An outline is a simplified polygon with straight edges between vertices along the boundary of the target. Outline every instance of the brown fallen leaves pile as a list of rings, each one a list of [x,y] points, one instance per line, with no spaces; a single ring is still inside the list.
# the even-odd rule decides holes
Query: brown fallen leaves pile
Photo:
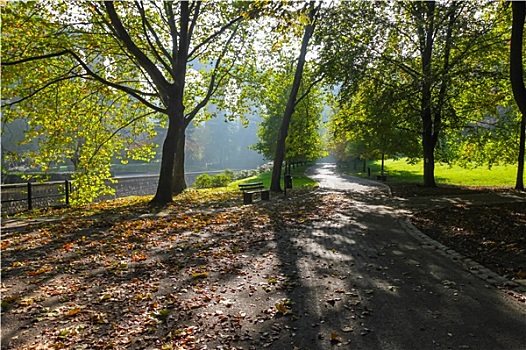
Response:
[[[56,221],[3,230],[2,246],[2,341],[12,349],[137,349],[148,348],[169,349],[233,347],[241,342],[255,349],[269,344],[282,330],[280,324],[273,324],[276,316],[295,317],[290,310],[292,306],[284,291],[291,287],[289,278],[279,273],[280,262],[275,253],[275,233],[300,229],[304,223],[328,219],[332,214],[331,196],[313,192],[306,195],[296,190],[294,198],[282,198],[243,207],[237,192],[208,192],[188,191],[169,207],[156,212],[147,206],[147,198],[133,198],[98,204],[80,210],[57,212],[62,217]],[[269,332],[258,333],[263,325]]]
[[[416,226],[427,235],[464,255],[469,257],[505,277],[509,279],[524,280],[526,275],[526,206],[520,203],[506,203],[480,206],[457,205],[452,207],[425,211],[421,212],[413,220]]]

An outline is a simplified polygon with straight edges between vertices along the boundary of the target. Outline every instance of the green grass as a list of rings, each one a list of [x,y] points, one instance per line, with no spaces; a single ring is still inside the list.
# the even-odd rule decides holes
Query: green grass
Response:
[[[483,186],[512,187],[515,185],[516,173],[516,166],[508,165],[493,166],[490,170],[486,166],[471,168],[463,168],[457,165],[450,166],[449,164],[435,164],[435,177],[437,184],[443,184],[467,186]],[[387,183],[423,183],[423,165],[422,161],[415,164],[408,164],[405,158],[396,160],[385,160],[385,169],[387,177]],[[372,162],[368,165],[371,169],[371,177],[376,179],[376,175],[380,174],[381,164],[378,160],[377,162]],[[367,178],[367,173],[352,171],[352,174]]]
[[[304,165],[291,169],[291,173],[293,180],[293,188],[313,187],[317,186],[317,182],[314,181],[306,176],[304,173],[307,168],[312,165]],[[237,190],[239,184],[251,182],[262,182],[266,188],[270,187],[272,172],[266,172],[255,176],[239,180],[229,184],[228,188],[234,188]],[[283,188],[283,172],[282,175],[281,182]]]

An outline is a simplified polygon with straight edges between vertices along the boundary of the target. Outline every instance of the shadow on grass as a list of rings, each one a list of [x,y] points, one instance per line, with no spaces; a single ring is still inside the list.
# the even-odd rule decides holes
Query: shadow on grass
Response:
[[[406,184],[423,185],[423,178],[421,172],[416,171],[402,170],[388,170],[383,173],[387,176],[387,184],[390,185],[402,184]],[[380,169],[371,169],[371,177],[369,177],[367,172],[354,171],[346,170],[343,167],[342,171],[350,175],[368,179],[375,179],[377,175],[380,175]],[[439,177],[435,177],[436,183],[445,183],[446,178]]]

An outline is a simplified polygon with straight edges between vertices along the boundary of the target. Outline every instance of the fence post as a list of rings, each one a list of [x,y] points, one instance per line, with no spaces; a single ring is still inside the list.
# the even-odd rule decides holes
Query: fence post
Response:
[[[69,205],[69,181],[67,180],[65,180],[65,202],[68,207]]]
[[[28,182],[27,185],[28,206],[28,210],[32,210],[32,187],[30,182]]]

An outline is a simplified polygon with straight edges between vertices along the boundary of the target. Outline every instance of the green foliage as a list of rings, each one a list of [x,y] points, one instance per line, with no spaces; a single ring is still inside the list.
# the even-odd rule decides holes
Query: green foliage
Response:
[[[462,130],[455,133],[449,132],[438,150],[443,155],[441,158],[468,168],[480,166],[486,166],[490,168],[495,165],[508,164],[513,164],[517,161],[519,149],[518,145],[519,141],[518,137],[520,121],[519,116],[510,108],[506,109],[501,107],[497,111],[495,115],[487,115],[479,121],[470,123]]]
[[[201,189],[205,188],[220,187],[226,187],[229,183],[233,181],[234,177],[234,172],[228,169],[223,172],[219,174],[212,176],[208,174],[202,174],[197,177],[195,181],[193,187]]]
[[[222,174],[227,178],[229,178],[229,181],[232,181],[233,180],[235,176],[235,172],[229,169],[225,169]]]
[[[326,99],[326,93],[320,87],[314,87],[307,93],[308,87],[314,80],[313,72],[309,72],[307,67],[300,89],[299,96],[306,95],[296,106],[291,122],[286,142],[286,150],[285,159],[300,160],[314,160],[326,155],[320,131],[323,110]],[[268,70],[261,74],[260,79],[264,85],[263,91],[257,97],[260,107],[261,116],[263,120],[259,123],[257,135],[260,141],[250,147],[257,151],[267,159],[273,159],[276,151],[276,143],[292,82],[293,73],[290,69],[277,71]]]
[[[258,10],[249,3],[243,4],[220,2],[205,4],[198,2],[165,2],[161,5],[150,2],[48,2],[43,1],[27,3],[7,3],[2,14],[3,33],[2,62],[4,76],[3,93],[7,101],[2,108],[11,108],[13,114],[7,118],[29,118],[33,123],[33,133],[27,140],[40,142],[37,156],[43,160],[38,162],[44,168],[51,162],[65,162],[57,156],[41,151],[46,147],[62,154],[79,169],[90,169],[92,176],[105,173],[109,158],[148,160],[152,154],[150,139],[154,121],[172,127],[170,137],[176,144],[168,142],[162,159],[161,169],[171,168],[175,171],[161,171],[158,195],[153,200],[158,204],[165,204],[184,189],[184,147],[185,128],[193,121],[204,121],[218,114],[219,108],[227,120],[246,115],[248,99],[243,96],[237,77],[242,75],[245,64],[238,64],[239,59],[253,43],[253,36],[248,35],[247,19],[253,18]],[[56,125],[53,121],[62,118],[71,121],[70,125]],[[44,122],[32,117],[29,112],[40,113]],[[217,108],[205,109],[207,103],[213,103]],[[80,135],[75,128],[90,130]],[[95,183],[102,184],[99,178]]]
[[[508,12],[499,3],[488,1],[479,4],[463,2],[446,1],[442,2],[351,2],[330,8],[326,20],[320,23],[317,40],[325,45],[322,54],[324,71],[330,81],[339,87],[340,110],[332,122],[331,131],[335,136],[333,147],[339,155],[345,156],[348,151],[357,152],[359,156],[370,156],[376,150],[387,149],[386,154],[416,155],[415,146],[421,138],[436,154],[434,158],[449,161],[465,157],[457,153],[465,150],[458,144],[466,141],[461,139],[470,132],[474,124],[483,122],[491,115],[499,117],[495,109],[499,104],[508,108],[511,97],[507,75],[506,55],[509,32]],[[491,133],[491,137],[498,138],[487,161],[496,158],[495,149],[503,147],[513,147],[513,133],[504,131]],[[479,154],[490,154],[490,149],[480,149]],[[434,32],[433,36],[425,36],[428,31]],[[476,145],[487,144],[484,139]],[[503,159],[512,159],[506,155]]]
[[[224,187],[228,185],[232,180],[233,178],[231,174],[227,173],[222,173],[220,174],[214,175],[212,179],[212,183],[213,187]]]
[[[400,118],[402,105],[398,101],[403,91],[381,83],[376,79],[369,82],[364,82],[355,92],[352,100],[340,102],[341,106],[330,119],[328,128],[332,138],[331,146],[339,160],[343,160],[353,157],[367,159],[380,159],[382,155],[393,156],[401,154],[415,158],[419,154],[418,125],[418,117],[409,118],[407,114],[405,119]]]
[[[212,176],[209,176],[211,175],[204,173],[206,174],[202,174],[197,177],[193,185],[196,188],[208,188],[213,187],[213,183]]]
[[[71,198],[73,204],[87,203],[101,195],[112,193],[112,189],[105,182],[110,176],[110,165],[115,159],[126,163],[128,159],[147,160],[152,158],[154,146],[149,140],[155,135],[152,119],[146,118],[150,113],[136,99],[125,93],[86,79],[82,75],[82,70],[73,64],[71,59],[65,56],[50,57],[45,65],[38,61],[31,61],[3,67],[2,103],[2,123],[8,123],[18,120],[28,121],[24,142],[36,145],[17,157],[26,160],[32,168],[36,168],[45,173],[52,167],[62,164],[73,165],[75,173],[72,177],[75,190]],[[22,3],[8,4],[2,14],[3,28],[2,58],[7,61],[19,59],[37,49],[48,50],[53,44],[56,49],[70,45],[74,39],[89,45],[91,38],[80,33],[54,36],[45,34],[61,30],[62,24],[53,18],[53,14],[39,4],[27,10]],[[100,62],[92,62],[92,69],[103,69]],[[61,12],[62,8],[58,5],[54,9]],[[73,66],[68,72],[63,69]]]

